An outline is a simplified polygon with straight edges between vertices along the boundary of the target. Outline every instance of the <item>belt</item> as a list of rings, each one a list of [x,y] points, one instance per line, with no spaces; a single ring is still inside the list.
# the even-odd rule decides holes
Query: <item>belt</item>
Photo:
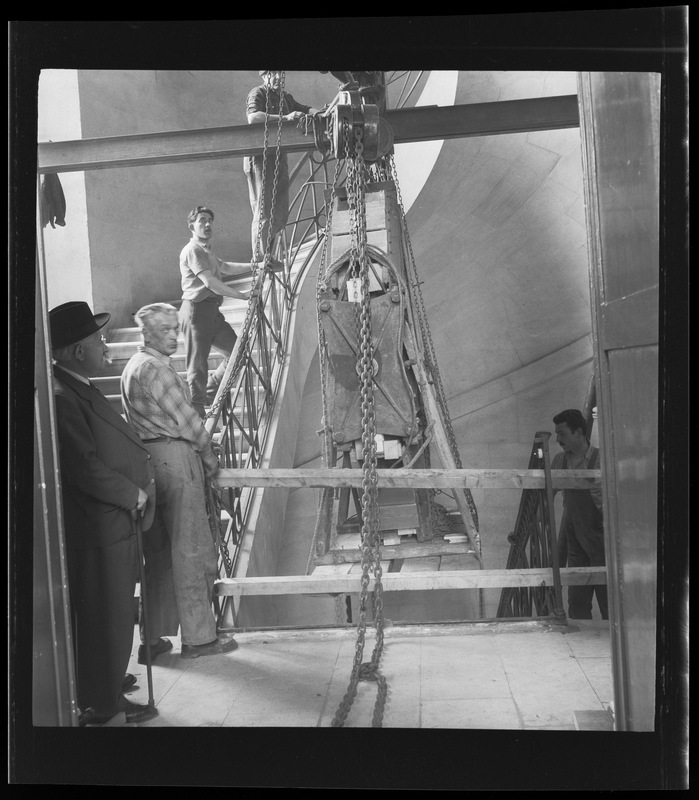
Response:
[[[174,441],[187,441],[180,437],[174,437],[160,436],[162,437],[151,438],[141,440],[145,443],[162,443]]]

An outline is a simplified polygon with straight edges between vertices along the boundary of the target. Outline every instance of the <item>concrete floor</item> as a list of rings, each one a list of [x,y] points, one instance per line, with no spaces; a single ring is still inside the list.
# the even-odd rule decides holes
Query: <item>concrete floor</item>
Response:
[[[387,681],[388,691],[383,717],[383,728],[441,729],[542,730],[612,729],[609,707],[613,700],[609,629],[606,621],[576,621],[565,629],[534,621],[419,625],[387,627],[380,669]],[[349,684],[357,640],[357,629],[319,629],[251,631],[238,634],[239,649],[233,653],[194,660],[181,660],[179,638],[173,638],[173,650],[153,663],[153,691],[159,717],[137,727],[300,727],[330,727]],[[361,682],[343,727],[371,728],[377,683]],[[135,660],[138,643],[136,636],[129,671],[138,677],[138,685],[127,697],[142,704],[148,701],[147,670]],[[374,644],[373,631],[368,629],[362,661],[369,661]],[[123,715],[118,715],[105,727],[127,727]]]

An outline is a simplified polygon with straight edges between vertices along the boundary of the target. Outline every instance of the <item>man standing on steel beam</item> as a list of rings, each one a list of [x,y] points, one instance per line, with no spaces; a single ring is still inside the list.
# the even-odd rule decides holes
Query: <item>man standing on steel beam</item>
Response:
[[[278,169],[276,169],[276,148],[270,153],[244,158],[244,170],[248,183],[250,204],[253,212],[252,231],[252,258],[256,261],[262,260],[267,248],[268,239],[273,239],[286,225],[289,213],[289,173],[287,156],[284,152],[279,153]],[[290,93],[280,92],[283,72],[260,70],[259,74],[263,80],[263,84],[252,89],[248,95],[246,109],[248,124],[271,123],[277,125],[280,119],[297,122],[305,115],[314,115],[319,111],[296,101]],[[272,207],[272,195],[275,203]]]

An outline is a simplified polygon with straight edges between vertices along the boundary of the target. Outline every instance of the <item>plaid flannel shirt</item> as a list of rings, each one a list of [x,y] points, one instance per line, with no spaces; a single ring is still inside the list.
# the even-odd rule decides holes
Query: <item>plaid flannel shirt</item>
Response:
[[[188,440],[205,459],[214,457],[209,436],[200,417],[192,405],[188,386],[184,383],[172,365],[169,357],[145,346],[140,346],[137,353],[130,359],[123,372],[121,380],[121,395],[127,419],[142,439],[157,438],[163,436]]]

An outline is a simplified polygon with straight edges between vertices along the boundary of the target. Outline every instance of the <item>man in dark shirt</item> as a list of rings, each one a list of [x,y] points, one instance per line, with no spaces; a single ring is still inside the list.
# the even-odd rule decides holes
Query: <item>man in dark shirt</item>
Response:
[[[564,489],[565,528],[563,534],[566,538],[568,567],[605,566],[605,552],[601,484],[591,481],[590,489]],[[556,439],[563,452],[556,454],[551,463],[551,469],[600,469],[600,450],[592,445],[587,437],[587,421],[578,409],[567,409],[554,416]],[[569,613],[570,619],[592,619],[592,595],[596,597],[602,619],[608,619],[608,602],[606,585],[570,586],[568,590]]]
[[[274,187],[276,154],[276,148],[264,156],[244,157],[244,169],[248,182],[250,202],[253,214],[252,229],[252,260],[261,261],[267,249],[268,239],[272,240],[285,227],[289,212],[289,180],[288,159],[284,153],[280,153],[276,181],[276,191]],[[269,122],[278,125],[280,117],[284,120],[297,121],[305,115],[316,114],[317,110],[296,101],[291,94],[284,92],[283,99],[280,92],[282,72],[278,71],[259,71],[264,83],[252,89],[248,95],[246,109],[248,124]],[[272,208],[272,195],[275,203]]]

